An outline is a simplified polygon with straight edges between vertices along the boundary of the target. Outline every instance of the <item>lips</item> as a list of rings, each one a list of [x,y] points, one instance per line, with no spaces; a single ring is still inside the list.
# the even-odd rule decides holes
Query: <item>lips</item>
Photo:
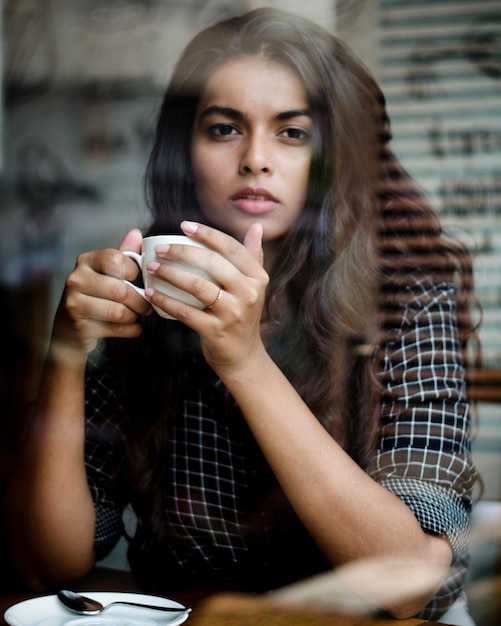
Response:
[[[278,201],[270,192],[265,189],[259,188],[252,188],[248,187],[238,191],[231,199],[238,208],[243,212],[251,214],[262,214],[270,212],[276,208]]]

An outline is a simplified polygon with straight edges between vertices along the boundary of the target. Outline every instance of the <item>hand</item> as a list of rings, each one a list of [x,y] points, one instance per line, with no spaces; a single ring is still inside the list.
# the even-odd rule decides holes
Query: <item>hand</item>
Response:
[[[221,285],[222,292],[218,300],[219,286],[199,276],[171,265],[152,263],[147,267],[150,273],[192,294],[209,308],[200,310],[151,289],[145,292],[151,302],[176,319],[186,324],[200,335],[202,350],[207,361],[220,376],[225,372],[245,368],[253,356],[264,350],[260,335],[260,324],[266,288],[270,278],[263,267],[262,226],[257,223],[252,225],[246,234],[243,244],[227,234],[204,225],[191,222],[183,222],[182,229],[187,236],[205,244],[210,250],[189,246],[173,245],[166,249],[157,248],[157,257],[175,260],[203,269]]]
[[[94,349],[99,338],[108,337],[137,337],[141,332],[141,326],[138,322],[139,316],[147,314],[152,308],[132,287],[123,282],[123,279],[133,280],[138,274],[137,264],[119,251],[126,250],[141,252],[142,236],[139,230],[130,230],[120,245],[119,250],[108,249],[85,253],[80,256],[73,271],[66,280],[65,288],[55,318],[52,343],[52,351],[59,355],[85,361],[88,353]]]

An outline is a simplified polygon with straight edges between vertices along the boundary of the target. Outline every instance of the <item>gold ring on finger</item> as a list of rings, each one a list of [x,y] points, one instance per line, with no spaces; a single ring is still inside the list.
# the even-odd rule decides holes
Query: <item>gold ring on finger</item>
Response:
[[[223,293],[223,289],[221,288],[218,293],[216,297],[212,303],[210,305],[206,306],[206,309],[212,309],[217,303],[220,300]]]

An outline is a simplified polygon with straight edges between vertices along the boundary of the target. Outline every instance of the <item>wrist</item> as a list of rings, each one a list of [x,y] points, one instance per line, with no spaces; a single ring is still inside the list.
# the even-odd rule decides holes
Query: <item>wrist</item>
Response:
[[[262,343],[259,343],[252,352],[248,352],[245,357],[239,361],[228,364],[222,364],[214,368],[220,379],[224,382],[227,387],[234,385],[244,384],[246,385],[254,381],[255,382],[267,376],[271,368],[276,368],[275,364],[269,355]]]
[[[89,351],[88,351],[74,347],[65,342],[53,339],[49,348],[47,360],[51,365],[78,369],[85,368],[87,361]]]

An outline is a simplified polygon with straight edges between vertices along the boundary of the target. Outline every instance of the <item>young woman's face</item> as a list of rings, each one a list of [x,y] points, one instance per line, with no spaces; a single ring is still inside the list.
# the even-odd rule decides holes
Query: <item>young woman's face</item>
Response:
[[[252,223],[261,222],[264,228],[264,242],[271,242],[288,231],[302,210],[306,194],[311,157],[313,124],[304,87],[293,70],[282,64],[257,57],[243,57],[229,62],[219,67],[209,78],[197,109],[192,139],[192,174],[198,201],[205,216],[217,227],[241,240]]]

